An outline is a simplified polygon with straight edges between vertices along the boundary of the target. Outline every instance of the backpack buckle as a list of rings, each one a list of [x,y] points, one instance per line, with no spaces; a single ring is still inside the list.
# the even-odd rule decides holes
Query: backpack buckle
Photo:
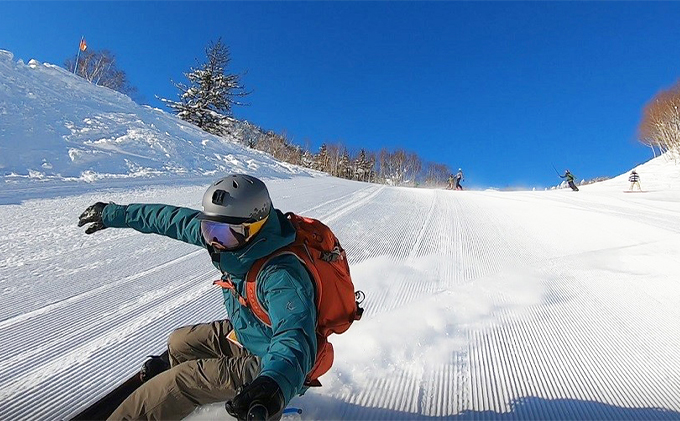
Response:
[[[341,257],[341,249],[337,246],[335,246],[333,250],[329,251],[322,251],[320,257],[321,260],[327,262],[334,262],[340,259]]]

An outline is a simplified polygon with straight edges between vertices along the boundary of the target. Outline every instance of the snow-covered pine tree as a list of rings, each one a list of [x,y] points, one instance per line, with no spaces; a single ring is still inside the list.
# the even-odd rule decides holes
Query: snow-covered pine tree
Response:
[[[338,165],[338,172],[337,176],[342,178],[351,179],[352,177],[350,163],[351,165],[349,153],[346,149],[342,153]]]
[[[302,149],[302,153],[301,160],[303,166],[307,168],[314,168],[314,155],[310,152],[308,150]]]
[[[190,72],[184,74],[190,82],[189,86],[181,83],[173,83],[180,90],[180,101],[161,99],[178,117],[199,127],[208,132],[219,135],[225,133],[231,119],[233,105],[246,105],[238,100],[249,94],[240,83],[240,75],[224,73],[230,62],[229,49],[219,38],[216,43],[210,42],[206,50],[207,60],[197,69],[192,68]]]
[[[369,159],[367,156],[366,150],[362,148],[360,151],[358,156],[354,162],[354,179],[361,181],[369,181],[372,175],[374,164],[375,158]]]
[[[367,166],[368,171],[367,172],[368,176],[366,181],[371,182],[375,182],[376,178],[376,173],[375,169],[376,165],[376,158],[374,152],[370,154]]]
[[[325,172],[329,172],[329,159],[327,151],[327,147],[325,143],[320,146],[319,153],[315,156],[313,168],[320,171]]]

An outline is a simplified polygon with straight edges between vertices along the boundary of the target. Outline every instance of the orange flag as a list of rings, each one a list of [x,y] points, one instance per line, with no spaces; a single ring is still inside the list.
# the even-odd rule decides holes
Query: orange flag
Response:
[[[79,47],[81,51],[85,51],[87,47],[86,42],[84,38],[82,38],[80,42],[80,46]]]

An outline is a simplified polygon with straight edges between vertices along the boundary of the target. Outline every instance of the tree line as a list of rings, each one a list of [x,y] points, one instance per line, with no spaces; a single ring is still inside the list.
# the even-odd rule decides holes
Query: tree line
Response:
[[[220,39],[210,43],[205,50],[207,60],[184,74],[190,83],[172,83],[179,91],[179,101],[161,98],[168,108],[182,119],[193,124],[210,133],[222,136],[229,135],[250,147],[269,153],[277,159],[328,173],[334,176],[356,180],[397,185],[410,185],[445,186],[451,171],[448,165],[435,162],[425,162],[415,153],[401,149],[372,151],[362,148],[352,152],[340,142],[323,144],[316,154],[290,141],[285,133],[277,134],[233,117],[233,105],[248,105],[241,100],[250,93],[241,84],[241,75],[227,72],[230,56],[228,47]],[[654,155],[671,150],[680,151],[680,80],[671,87],[656,94],[644,107],[638,129],[638,140],[652,149]],[[126,73],[117,66],[115,56],[108,50],[88,50],[64,62],[66,68],[94,84],[111,88],[127,95],[131,95],[137,91],[129,82]]]
[[[285,134],[277,134],[271,131],[264,132],[250,123],[233,119],[226,123],[226,132],[249,147],[268,153],[278,160],[324,172],[337,177],[353,180],[402,186],[445,186],[451,172],[448,165],[424,161],[415,153],[399,148],[392,150],[384,148],[376,152],[363,148],[353,151],[340,142],[322,144],[316,154],[290,141]]]
[[[444,186],[451,171],[445,164],[425,163],[417,154],[400,149],[390,150],[384,148],[376,152],[363,148],[353,152],[341,143],[323,143],[316,154],[292,142],[286,135],[262,130],[252,124],[234,119],[232,110],[234,105],[246,105],[241,100],[250,93],[241,84],[241,75],[227,73],[230,57],[228,48],[219,38],[217,42],[210,42],[205,51],[206,61],[184,74],[190,84],[174,83],[179,92],[179,101],[161,99],[179,117],[211,133],[222,136],[229,135],[249,147],[263,151],[282,161],[321,171],[337,177],[361,181],[407,186],[415,186],[422,183],[431,186]]]
[[[365,148],[351,150],[339,142],[322,144],[318,151],[314,153],[290,141],[285,133],[278,134],[271,131],[266,131],[248,122],[237,120],[233,115],[233,106],[249,105],[242,101],[250,92],[245,89],[241,81],[242,75],[227,72],[231,60],[228,46],[219,39],[209,42],[205,50],[206,60],[184,74],[189,83],[172,82],[178,91],[179,100],[159,98],[178,117],[212,134],[232,137],[249,147],[266,152],[279,160],[324,172],[337,177],[354,180],[403,186],[445,186],[451,171],[446,164],[424,161],[415,153],[398,148],[393,150],[385,148],[378,151],[371,151]],[[96,51],[91,49],[66,61],[66,68],[93,83],[113,89],[128,95],[137,90],[130,84],[124,71],[117,67],[114,54],[106,50]]]

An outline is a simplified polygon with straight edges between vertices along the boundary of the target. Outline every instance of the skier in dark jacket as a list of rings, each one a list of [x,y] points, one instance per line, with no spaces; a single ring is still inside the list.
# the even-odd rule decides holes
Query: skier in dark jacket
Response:
[[[455,190],[463,190],[461,183],[464,179],[463,173],[461,168],[460,167],[456,175],[455,176],[455,187],[454,185]]]
[[[271,327],[266,326],[251,312],[242,310],[238,295],[245,296],[245,277],[253,262],[293,242],[296,235],[293,226],[281,212],[273,207],[266,187],[263,182],[252,176],[237,174],[222,178],[209,187],[202,199],[203,211],[160,204],[134,204],[124,205],[97,203],[88,207],[80,217],[78,225],[92,224],[86,230],[87,235],[106,228],[132,228],[140,232],[158,234],[206,248],[216,268],[232,281],[235,290],[224,289],[224,302],[230,319],[176,329],[170,336],[166,353],[147,362],[142,371],[146,381],[117,408],[109,419],[181,419],[193,411],[196,406],[228,400],[227,411],[239,420],[247,419],[250,408],[265,408],[269,419],[278,419],[292,397],[305,391],[304,381],[316,358],[316,308],[313,282],[301,262],[294,256],[287,254],[275,257],[259,272],[257,297],[271,318]]]
[[[574,191],[579,191],[578,187],[575,185],[574,180],[575,178],[571,172],[567,168],[564,175],[560,175],[560,178],[566,178],[567,181],[570,188]]]

